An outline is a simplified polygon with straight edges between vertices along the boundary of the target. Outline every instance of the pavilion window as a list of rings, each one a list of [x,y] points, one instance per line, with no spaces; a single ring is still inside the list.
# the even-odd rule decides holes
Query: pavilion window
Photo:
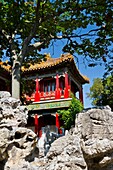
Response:
[[[39,91],[42,92],[44,91],[44,86],[43,81],[40,81]]]
[[[47,92],[47,84],[45,85],[44,83],[44,92]]]
[[[47,89],[49,90],[46,91],[50,92],[51,90],[51,85],[50,81],[47,85]]]
[[[76,94],[79,90],[76,84],[72,81],[71,82],[71,91],[74,95],[76,98]]]
[[[55,88],[55,82],[54,81],[52,82],[51,91],[55,91],[56,86]]]
[[[51,81],[44,81],[44,92],[56,91],[55,90],[55,81],[53,80],[49,80]]]

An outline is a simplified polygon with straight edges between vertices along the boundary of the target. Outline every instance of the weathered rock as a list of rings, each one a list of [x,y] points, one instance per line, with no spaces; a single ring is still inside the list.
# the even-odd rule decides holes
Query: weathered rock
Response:
[[[36,140],[36,136],[33,131],[30,130],[25,128],[19,128],[15,131],[15,135],[13,140],[8,144],[7,151],[8,158],[7,162],[5,166],[5,170],[11,170],[15,168],[16,169],[23,169],[23,165],[24,165],[24,169],[25,169],[25,165],[26,165],[26,169],[29,169],[29,167],[31,168],[30,164],[28,163],[34,160],[35,154],[34,156],[35,152],[35,146],[37,141]]]
[[[88,111],[85,113],[81,113],[79,114],[77,119],[76,120],[75,132],[77,132],[78,133],[81,140],[81,149],[82,149],[85,160],[88,166],[88,170],[107,170],[111,169],[109,167],[111,166],[113,170],[113,112],[107,107],[102,108],[104,109],[92,109]]]
[[[0,99],[5,98],[11,97],[11,94],[9,92],[5,91],[0,91]]]
[[[68,135],[58,139],[53,143],[51,148],[47,155],[48,160],[52,163],[47,167],[48,170],[61,170],[59,169],[66,170],[64,169],[71,170],[80,170],[84,169],[85,170],[87,166],[86,165],[82,152],[80,145],[80,139],[76,134],[75,136],[70,134],[68,134]],[[52,162],[51,161],[52,159]]]
[[[113,170],[113,113],[108,106],[95,109],[90,109],[78,114],[75,123],[75,128],[70,129],[69,133],[64,136],[59,138],[54,142],[52,144],[46,157],[38,159],[39,151],[36,145],[37,141],[36,136],[32,131],[24,127],[27,121],[27,111],[24,107],[20,106],[20,101],[15,99],[11,98],[10,94],[6,92],[0,92],[0,136],[1,134],[0,141],[0,170]]]
[[[22,106],[20,106],[20,101],[13,98],[12,98],[8,92],[2,92],[4,91],[0,92],[0,170],[34,170],[34,168],[28,163],[32,161],[36,158],[34,157],[38,157],[38,148],[36,148],[37,138],[35,134],[32,130],[25,128],[25,126],[27,122],[27,117],[28,117],[26,108]]]
[[[76,119],[76,124],[75,128],[70,131],[67,135],[56,140],[52,145],[46,157],[46,165],[42,167],[39,167],[40,170],[44,169],[49,170],[112,170],[113,168],[113,113],[109,107],[103,107],[100,109],[91,109],[87,111],[78,114],[77,118]]]

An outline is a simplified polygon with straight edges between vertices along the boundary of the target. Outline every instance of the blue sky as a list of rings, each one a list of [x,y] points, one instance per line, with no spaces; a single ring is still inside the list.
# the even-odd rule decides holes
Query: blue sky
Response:
[[[79,69],[81,73],[85,75],[90,79],[90,83],[89,84],[85,84],[83,87],[84,91],[84,106],[85,108],[92,107],[91,102],[92,101],[88,98],[87,97],[86,93],[89,93],[90,89],[90,87],[91,87],[93,83],[93,79],[98,77],[101,78],[102,78],[102,77],[104,73],[104,66],[100,66],[90,67],[85,67],[85,65],[84,64],[80,64]]]
[[[84,93],[83,92],[84,100],[84,107],[87,108],[92,107],[91,102],[92,101],[88,98],[87,97],[86,93],[89,93],[90,91],[90,87],[91,87],[93,83],[93,79],[98,77],[101,78],[102,78],[102,77],[104,73],[104,65],[101,66],[89,67],[83,63],[83,61],[81,57],[79,60],[79,66],[77,63],[76,65],[79,69],[80,73],[86,76],[90,79],[90,83],[89,84],[85,84],[83,87]],[[56,42],[54,46],[51,46],[47,49],[42,50],[41,53],[50,53],[51,56],[57,58],[58,56],[59,58],[62,53],[63,53],[62,51],[62,47],[63,47],[65,43],[63,41],[59,41],[57,42]]]

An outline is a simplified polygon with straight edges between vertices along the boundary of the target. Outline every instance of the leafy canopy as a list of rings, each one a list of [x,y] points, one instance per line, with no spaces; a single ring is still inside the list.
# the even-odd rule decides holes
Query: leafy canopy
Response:
[[[15,58],[22,63],[23,61],[27,62],[30,60],[35,60],[43,56],[38,55],[40,50],[44,48],[47,48],[57,40],[66,40],[62,48],[64,52],[69,52],[74,55],[78,54],[84,56],[89,59],[89,65],[93,66],[103,61],[107,63],[109,71],[111,71],[113,67],[112,55],[113,49],[112,50],[113,36],[113,2],[110,0],[74,0],[38,0],[34,1],[30,0],[5,0],[0,2],[0,54],[1,58],[8,57],[12,63]]]
[[[73,124],[74,126],[75,124],[75,122],[76,114],[82,111],[83,110],[83,106],[81,102],[77,99],[74,97],[72,97],[72,100],[70,106],[68,110],[59,110],[58,112],[61,117],[61,120],[63,120],[63,126],[64,128],[69,130]]]
[[[113,75],[109,76],[103,79],[98,78],[94,79],[94,81],[92,87],[90,89],[90,93],[88,93],[88,96],[91,100],[92,98],[92,104],[96,106],[102,106],[109,105],[112,109],[113,111],[113,76],[111,76]]]
[[[99,78],[97,78],[93,80],[93,84],[91,88],[90,86],[90,93],[87,94],[87,96],[93,100],[92,103],[93,105],[97,105],[100,104],[101,96],[102,98],[101,94],[103,93],[104,87],[101,79]],[[98,102],[99,100],[99,104]]]

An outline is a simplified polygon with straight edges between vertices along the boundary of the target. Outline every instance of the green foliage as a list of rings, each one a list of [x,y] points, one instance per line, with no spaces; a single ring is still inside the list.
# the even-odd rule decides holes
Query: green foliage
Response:
[[[106,78],[102,79],[98,78],[94,79],[94,82],[91,88],[90,89],[90,93],[87,94],[89,98],[93,99],[92,100],[92,104],[96,106],[102,106],[109,105],[112,109],[113,111],[113,76],[111,76],[113,75],[109,76]]]
[[[87,93],[87,96],[93,100],[92,103],[94,105],[98,105],[98,101],[101,101],[101,95],[103,92],[104,87],[103,86],[102,80],[99,78],[97,78],[93,80],[93,84],[91,88],[90,86],[90,93]]]
[[[105,62],[109,72],[113,72],[113,1],[109,0],[79,0],[56,0],[39,0],[35,1],[31,0],[2,0],[0,4],[0,59],[3,60],[8,59],[14,69],[18,69],[15,66],[17,62],[20,68],[23,63],[31,61],[35,62],[40,60],[44,55],[39,55],[41,50],[48,48],[56,42],[56,40],[66,40],[62,43],[62,47],[63,52],[67,52],[75,55],[78,54],[83,56],[91,67],[92,67],[103,62]],[[13,74],[16,74],[16,70],[12,72],[12,77],[15,77],[15,81],[20,75],[16,76]]]
[[[83,110],[83,106],[81,102],[77,99],[73,97],[72,96],[72,100],[70,106],[68,110],[59,110],[58,112],[61,117],[61,120],[63,120],[63,126],[64,128],[69,130],[71,127],[71,126],[75,124],[75,122],[76,114],[82,111]]]
[[[21,83],[21,87],[22,91],[21,89],[22,94],[26,94],[30,96],[31,96],[35,89],[36,83],[35,81],[31,80],[22,80]]]
[[[0,44],[1,58],[5,55],[10,58],[13,54],[12,50],[12,43],[18,57],[18,61],[21,58],[20,55],[23,55],[23,61],[27,55],[27,59],[32,56],[33,59],[38,58],[38,52],[44,48],[48,48],[51,43],[53,44],[54,40],[58,40],[65,39],[67,43],[62,46],[64,52],[69,52],[73,54],[77,53],[86,57],[90,57],[89,66],[93,66],[100,61],[107,61],[107,58],[111,58],[110,59],[109,69],[111,69],[110,65],[112,65],[112,54],[113,32],[113,2],[110,0],[100,0],[96,1],[92,0],[83,0],[79,1],[77,0],[73,1],[73,0],[68,1],[62,0],[52,1],[50,0],[46,1],[40,0],[36,1],[30,0],[5,0],[4,3],[0,3],[0,38],[1,36]],[[28,48],[32,45],[37,42],[41,42],[43,44],[39,47],[30,49]],[[4,49],[6,51],[4,54]],[[22,53],[24,49],[24,54]]]
[[[112,109],[113,111],[113,75],[111,76],[109,76],[105,79],[103,81],[104,90],[102,94],[102,104],[105,105],[109,105]]]

